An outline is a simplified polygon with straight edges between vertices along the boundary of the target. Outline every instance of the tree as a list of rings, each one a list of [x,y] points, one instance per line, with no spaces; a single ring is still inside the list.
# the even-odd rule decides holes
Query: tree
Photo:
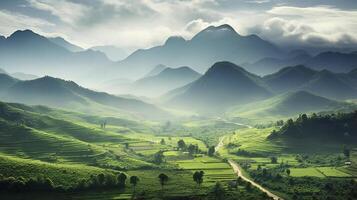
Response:
[[[214,187],[213,186],[212,192],[215,198],[216,199],[218,200],[223,199],[224,195],[225,195],[225,191],[222,185],[218,182],[217,181]]]
[[[125,149],[129,149],[129,143],[125,143]]]
[[[214,146],[210,146],[212,147],[209,147],[208,152],[208,156],[210,156],[210,157],[214,155],[215,151],[215,147]]]
[[[169,178],[166,174],[162,173],[158,176],[161,186],[163,191],[163,188],[164,184],[168,182]]]
[[[343,153],[347,159],[348,158],[350,157],[350,149],[344,145],[343,148]]]
[[[161,145],[165,145],[166,143],[164,139],[162,138],[160,142]]]
[[[274,156],[271,157],[271,162],[272,164],[276,164],[278,160],[278,158]]]
[[[120,173],[117,177],[118,184],[120,188],[125,188],[125,184],[127,177],[124,173]]]
[[[192,155],[198,152],[198,145],[194,145],[190,144],[187,149],[190,155]]]
[[[286,172],[289,177],[291,172],[290,170],[291,169],[286,169]]]
[[[133,191],[135,194],[135,188],[138,182],[139,182],[139,178],[136,176],[131,176],[130,179],[130,184],[134,185],[133,186]]]
[[[186,149],[186,144],[183,139],[181,139],[176,143],[178,144],[178,148],[183,151],[187,150]]]
[[[193,175],[193,180],[200,186],[202,184],[203,180],[204,172],[202,171],[196,171]]]
[[[164,157],[166,156],[164,156],[162,151],[160,151],[154,154],[154,159],[153,160],[155,164],[160,164],[164,162]]]

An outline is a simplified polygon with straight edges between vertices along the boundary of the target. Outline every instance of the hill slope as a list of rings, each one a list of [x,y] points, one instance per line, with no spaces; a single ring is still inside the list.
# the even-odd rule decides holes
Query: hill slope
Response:
[[[347,108],[352,105],[328,99],[323,97],[317,96],[305,91],[298,91],[294,92],[291,92],[280,95],[261,101],[249,104],[242,106],[238,106],[234,108],[227,112],[227,116],[232,118],[237,117],[242,117],[252,119],[274,119],[285,118],[295,116],[299,114],[305,113],[309,113],[325,111],[337,110]]]
[[[270,92],[264,87],[259,77],[249,73],[242,68],[232,63],[226,62],[217,62],[201,77],[189,85],[185,91],[181,92],[170,100],[170,104],[178,105],[195,110],[198,110],[202,112],[219,111],[233,105],[240,104],[244,104],[250,102],[264,99],[270,96]]]
[[[145,77],[134,82],[131,89],[135,94],[147,96],[158,96],[163,94],[171,90],[182,86],[194,81],[200,77],[200,74],[188,67],[181,67],[177,68],[166,68],[156,75]]]

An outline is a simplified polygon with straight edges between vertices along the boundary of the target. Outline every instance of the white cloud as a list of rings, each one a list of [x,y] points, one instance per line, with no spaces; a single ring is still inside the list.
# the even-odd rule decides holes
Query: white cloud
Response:
[[[345,46],[357,44],[357,10],[347,11],[327,6],[307,7],[301,7],[281,6],[279,7],[275,7],[266,12],[271,16],[256,27],[250,30],[257,32],[264,37],[278,43],[289,44],[303,44],[313,46],[336,45],[340,45]]]
[[[21,29],[31,29],[40,33],[42,33],[42,29],[46,27],[53,26],[55,25],[43,19],[30,17],[25,15],[13,12],[6,11],[4,10],[0,10],[0,33],[5,35],[9,35],[15,31]]]
[[[53,15],[58,17],[62,21],[71,25],[73,25],[80,19],[85,16],[89,10],[90,9],[82,4],[79,4],[67,1],[68,0],[59,0],[61,1],[55,0],[28,0],[29,4],[34,8],[44,11],[48,11],[49,12]]]

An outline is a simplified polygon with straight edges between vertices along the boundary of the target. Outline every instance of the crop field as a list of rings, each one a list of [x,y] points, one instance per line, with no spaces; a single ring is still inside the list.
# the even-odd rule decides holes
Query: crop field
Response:
[[[207,182],[214,183],[218,181],[226,181],[233,180],[237,177],[236,176],[234,172],[230,166],[226,163],[221,161],[221,160],[209,157],[203,156],[205,157],[198,157],[193,159],[187,160],[183,160],[175,161],[174,163],[178,165],[180,169],[181,168],[193,172],[202,170],[205,174],[205,178],[207,178]]]
[[[327,177],[351,177],[351,175],[342,171],[337,168],[333,167],[317,167],[316,169],[321,173]]]

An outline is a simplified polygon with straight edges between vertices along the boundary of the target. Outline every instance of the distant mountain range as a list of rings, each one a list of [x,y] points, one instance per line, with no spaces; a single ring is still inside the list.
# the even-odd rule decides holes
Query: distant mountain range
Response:
[[[96,46],[89,48],[98,51],[100,51],[106,54],[108,58],[112,60],[113,61],[119,61],[125,58],[129,55],[127,52],[120,48],[115,46],[110,46],[111,45],[107,46]]]
[[[48,39],[52,42],[57,45],[65,48],[70,51],[75,52],[83,51],[86,50],[81,47],[73,44],[65,40],[64,38],[60,37],[49,37],[46,39]]]
[[[23,103],[34,105],[44,105],[69,109],[85,112],[90,112],[91,109],[97,112],[120,112],[134,116],[153,118],[169,117],[167,113],[151,104],[148,104],[138,100],[124,98],[111,95],[106,93],[93,91],[82,87],[73,82],[47,76],[42,78],[28,81],[21,81],[13,78],[5,74],[0,74],[0,82],[3,83],[1,89],[1,99],[5,101]]]
[[[311,68],[317,70],[321,70],[325,69],[334,72],[348,72],[353,69],[357,68],[357,53],[355,52],[350,53],[330,52],[323,52],[315,56],[311,56],[304,51],[299,51],[286,58],[264,58],[252,64],[244,64],[244,67],[249,71],[257,74],[264,75],[274,73],[283,68],[288,66],[303,65]]]
[[[22,80],[32,80],[40,77],[37,76],[32,74],[28,74],[20,72],[17,72],[9,74],[9,73],[4,70],[0,68],[0,74],[5,74],[9,75],[14,78]]]
[[[188,67],[169,68],[167,67],[160,72],[156,75],[153,75],[160,65],[156,67],[146,76],[134,82],[130,87],[130,91],[133,91],[133,94],[142,95],[152,97],[158,96],[162,95],[170,90],[183,86],[194,81],[198,79],[202,75]]]
[[[206,111],[221,112],[230,107],[256,102],[267,99],[271,97],[289,92],[294,92],[302,90],[307,91],[322,98],[327,98],[339,100],[344,100],[357,98],[357,87],[356,70],[346,73],[334,73],[327,70],[317,71],[303,66],[287,67],[274,74],[262,77],[249,73],[244,69],[232,63],[226,62],[218,62],[211,67],[204,75],[197,80],[180,88],[175,89],[165,94],[162,98],[166,101],[168,105],[172,105],[191,109],[202,112]]]
[[[162,64],[168,66],[189,66],[199,72],[203,72],[207,70],[209,66],[218,61],[230,61],[236,63],[252,62],[267,57],[279,57],[283,54],[278,47],[254,35],[243,36],[238,34],[231,26],[226,24],[219,26],[212,26],[208,27],[197,34],[193,38],[189,40],[177,36],[168,38],[162,46],[158,46],[147,49],[141,49],[136,51],[122,61],[113,64],[108,75],[113,74],[121,74],[124,76],[138,78],[149,72],[155,65]]]
[[[276,93],[280,93],[297,90],[305,90],[313,93],[327,98],[343,100],[357,98],[357,85],[356,83],[357,79],[353,76],[353,72],[347,73],[334,73],[327,70],[318,71],[308,68],[304,66],[296,66],[294,67],[290,67],[284,68],[276,73],[263,77],[264,82]]]
[[[44,75],[48,74],[78,80],[86,80],[89,73],[99,72],[103,70],[103,67],[107,66],[111,63],[103,53],[97,51],[89,50],[77,52],[73,52],[64,47],[67,42],[60,38],[50,39],[35,33],[29,30],[25,30],[23,31],[17,31],[8,37],[0,39],[0,64],[5,70],[20,71],[24,73]]]

